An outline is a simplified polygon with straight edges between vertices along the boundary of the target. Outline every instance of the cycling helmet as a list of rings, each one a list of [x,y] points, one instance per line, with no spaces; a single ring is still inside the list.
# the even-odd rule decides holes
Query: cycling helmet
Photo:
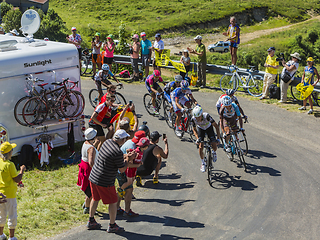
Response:
[[[229,96],[225,96],[222,100],[222,104],[225,106],[230,106],[232,102],[232,100]]]
[[[160,77],[161,74],[159,70],[154,70],[153,75],[156,77]]]
[[[200,106],[196,106],[193,110],[192,113],[194,117],[200,117],[202,115],[203,111],[201,107]]]
[[[235,90],[233,89],[227,89],[226,92],[227,95],[230,96],[234,94],[235,92]]]
[[[144,125],[139,126],[138,131],[141,130],[145,132],[146,136],[148,135],[149,131],[149,129],[147,125],[146,124],[142,124]]]
[[[184,81],[181,81],[180,85],[182,90],[187,90],[189,86],[189,84],[186,80],[182,80]]]
[[[181,82],[183,79],[181,75],[176,75],[175,78],[175,82]]]
[[[103,64],[102,66],[102,70],[107,71],[109,71],[109,67],[108,64]]]

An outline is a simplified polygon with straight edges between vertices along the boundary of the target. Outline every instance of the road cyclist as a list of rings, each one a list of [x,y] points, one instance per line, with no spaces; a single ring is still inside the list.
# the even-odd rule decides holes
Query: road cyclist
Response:
[[[173,107],[173,109],[177,117],[176,116],[175,123],[175,133],[178,137],[182,137],[182,129],[180,125],[180,121],[183,113],[184,112],[191,108],[191,103],[193,103],[196,105],[198,104],[194,98],[191,91],[189,87],[189,83],[185,80],[184,80],[180,82],[180,87],[176,88],[175,90],[171,92],[171,99]],[[187,109],[184,108],[185,105]]]
[[[165,84],[162,79],[161,74],[159,70],[154,70],[152,75],[147,76],[147,77],[145,81],[145,85],[147,89],[150,94],[152,99],[152,103],[154,112],[155,115],[159,115],[159,113],[157,109],[156,110],[156,105],[155,100],[156,102],[156,97],[160,96],[160,95],[162,92],[162,90],[158,83],[159,82]]]
[[[205,172],[206,170],[206,163],[203,150],[204,150],[204,139],[207,134],[207,136],[210,142],[212,149],[212,156],[213,162],[217,162],[217,156],[216,152],[217,148],[217,143],[219,143],[220,133],[219,127],[217,123],[215,121],[207,112],[203,112],[203,109],[199,105],[195,107],[194,108],[192,112],[193,117],[191,119],[191,123],[193,127],[193,131],[196,138],[197,138],[196,143],[199,147],[199,153],[201,161],[202,162],[200,170],[201,172]],[[215,133],[213,127],[216,129],[217,134],[217,138],[216,139]]]
[[[242,119],[239,108],[232,100],[229,96],[225,96],[222,100],[222,105],[220,109],[219,116],[220,114],[220,127],[223,134],[224,146],[225,151],[229,153],[231,152],[231,148],[228,144],[230,139],[230,129],[233,133],[234,132],[238,130],[237,121],[239,121],[240,127],[240,131],[244,132]]]
[[[163,89],[165,99],[167,100],[170,105],[171,103],[170,110],[168,116],[169,119],[171,119],[171,115],[173,111],[172,103],[170,94],[171,94],[172,91],[181,86],[180,85],[180,84],[183,79],[181,75],[177,75],[174,77],[174,81],[167,83]]]
[[[118,84],[122,84],[120,82],[109,69],[109,68],[108,64],[103,64],[102,67],[102,69],[97,72],[94,78],[97,89],[99,93],[99,100],[100,102],[102,95],[103,97],[103,93],[102,89],[101,84],[107,87],[112,84],[108,79],[109,76],[113,77],[113,78]]]

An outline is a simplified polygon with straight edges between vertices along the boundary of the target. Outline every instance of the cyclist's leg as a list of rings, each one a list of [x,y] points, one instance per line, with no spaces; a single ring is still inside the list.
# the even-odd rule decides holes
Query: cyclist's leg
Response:
[[[101,86],[101,81],[97,80],[95,80],[95,82],[99,95],[99,102],[100,102],[103,95],[102,89]]]
[[[197,132],[199,140],[199,152],[200,158],[202,162],[203,164],[204,162],[204,155],[203,151],[204,147],[204,143],[203,143],[206,131],[202,129],[197,126]]]
[[[217,141],[214,130],[212,124],[207,130],[206,128],[206,133],[209,139],[210,139],[210,143],[214,152],[215,151],[217,150]]]

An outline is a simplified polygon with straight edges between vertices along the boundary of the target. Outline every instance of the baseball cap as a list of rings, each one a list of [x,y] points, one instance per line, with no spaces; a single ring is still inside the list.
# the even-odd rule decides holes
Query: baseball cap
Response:
[[[127,134],[125,130],[121,129],[119,130],[117,130],[114,134],[113,139],[118,140],[126,138],[130,136],[131,135]]]
[[[308,57],[307,60],[307,62],[314,62],[314,59],[312,57]]]
[[[88,130],[87,128],[84,134],[85,134],[85,139],[87,140],[91,140],[95,138],[97,134],[97,130],[96,130],[92,128],[88,128]]]
[[[128,120],[122,119],[119,123],[120,129],[126,130],[130,130],[128,128],[130,127],[129,122]]]
[[[1,144],[0,149],[1,153],[5,154],[10,152],[11,150],[17,146],[15,143],[10,144],[9,142],[5,142]]]
[[[145,32],[141,32],[140,36],[142,37],[147,35],[146,34]]]
[[[136,145],[140,147],[144,147],[149,145],[150,143],[149,139],[145,137],[142,137]]]
[[[77,30],[76,27],[72,27],[71,30],[72,31]]]
[[[267,51],[269,52],[270,51],[275,51],[275,47],[270,47]]]
[[[131,37],[134,38],[139,39],[139,35],[137,34],[135,34]]]
[[[98,32],[96,32],[95,36],[99,36],[100,38],[100,33]]]
[[[108,39],[112,39],[113,41],[114,37],[112,34],[111,35],[110,33],[107,37]]]
[[[142,130],[138,130],[140,131],[135,132],[133,139],[132,137],[132,143],[133,141],[136,145],[142,137],[146,137],[146,133]]]
[[[199,35],[198,35],[193,39],[195,40],[199,40],[197,39],[202,40],[202,37]]]
[[[155,38],[160,37],[161,37],[161,34],[159,33],[158,32],[155,36]]]
[[[183,52],[188,52],[188,50],[186,49],[184,49]]]
[[[160,132],[157,131],[155,131],[150,134],[150,139],[153,141],[155,141],[159,139],[162,135],[158,133]]]

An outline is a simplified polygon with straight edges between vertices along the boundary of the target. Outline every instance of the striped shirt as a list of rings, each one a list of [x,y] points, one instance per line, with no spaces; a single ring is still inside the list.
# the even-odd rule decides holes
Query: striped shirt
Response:
[[[119,168],[123,168],[125,165],[123,155],[119,145],[111,139],[107,139],[103,144],[99,152],[98,158],[96,160],[89,177],[89,180],[93,183],[99,186],[105,187],[109,187],[114,185],[115,179]]]

